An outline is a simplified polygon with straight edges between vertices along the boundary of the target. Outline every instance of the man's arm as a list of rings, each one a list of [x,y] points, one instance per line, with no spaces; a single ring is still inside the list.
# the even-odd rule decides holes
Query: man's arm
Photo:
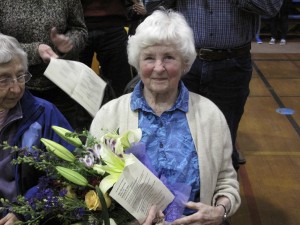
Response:
[[[271,17],[275,16],[279,11],[281,6],[283,2],[283,0],[231,0],[231,3],[235,6],[245,11],[257,14],[266,16]]]
[[[68,13],[67,29],[64,34],[64,35],[70,39],[73,45],[72,51],[71,49],[64,58],[75,58],[73,57],[69,57],[69,55],[76,55],[81,52],[81,51],[85,46],[86,41],[88,36],[87,28],[84,21],[83,11],[82,6],[80,0],[69,0],[68,3],[68,9],[69,15]]]

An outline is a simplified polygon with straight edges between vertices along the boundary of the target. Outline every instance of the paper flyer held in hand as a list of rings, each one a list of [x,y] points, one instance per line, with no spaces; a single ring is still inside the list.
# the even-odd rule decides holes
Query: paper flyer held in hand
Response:
[[[115,200],[141,223],[146,219],[149,210],[152,205],[156,205],[160,209],[163,211],[173,200],[174,196],[170,190],[166,187],[160,179],[159,179],[145,166],[133,155],[131,155],[133,162],[125,167],[119,179],[110,192],[110,196]]]
[[[80,62],[61,59],[50,58],[51,60],[44,74],[44,75],[59,87],[83,107],[94,117],[99,109],[101,105],[103,98],[106,85],[106,82],[94,72],[91,68]]]

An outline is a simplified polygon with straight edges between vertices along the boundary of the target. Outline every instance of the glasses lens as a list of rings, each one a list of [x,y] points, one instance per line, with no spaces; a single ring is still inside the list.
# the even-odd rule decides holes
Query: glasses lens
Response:
[[[8,78],[2,78],[4,79],[0,79],[0,87],[4,87],[8,86],[9,82],[10,82]]]
[[[27,82],[31,79],[32,75],[28,72],[26,72],[25,77],[25,84]]]
[[[23,75],[19,76],[18,77],[14,79],[15,78],[4,78],[0,79],[0,87],[5,87],[3,88],[7,87],[16,82],[20,84],[22,84],[26,83],[31,79],[32,75],[28,72],[24,73]]]
[[[24,83],[25,81],[25,76],[27,75],[22,75],[16,78],[19,84],[20,83]]]
[[[26,73],[18,77],[17,80],[19,83],[25,83],[29,81],[31,79],[32,75],[28,72],[26,72]]]

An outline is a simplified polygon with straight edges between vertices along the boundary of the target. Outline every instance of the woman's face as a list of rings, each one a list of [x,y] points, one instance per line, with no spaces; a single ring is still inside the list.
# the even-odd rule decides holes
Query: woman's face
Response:
[[[176,51],[174,47],[170,46],[160,45],[154,45],[146,48],[142,50],[139,60],[140,72],[140,76],[145,88],[151,92],[155,94],[169,94],[167,93],[177,92],[179,82],[184,69],[183,61],[178,51]]]
[[[5,87],[0,87],[0,110],[9,109],[13,108],[22,97],[24,93],[25,88],[25,84],[21,84],[16,82],[14,82]],[[21,75],[26,71],[21,60],[18,57],[14,57],[9,63],[1,64],[0,67],[0,80],[6,78],[15,78]]]

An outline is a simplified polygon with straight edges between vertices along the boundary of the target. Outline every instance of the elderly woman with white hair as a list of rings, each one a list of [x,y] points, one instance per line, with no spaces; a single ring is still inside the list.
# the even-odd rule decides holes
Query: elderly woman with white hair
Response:
[[[57,125],[72,130],[71,126],[57,108],[51,103],[39,98],[34,97],[25,87],[25,83],[30,80],[31,74],[27,72],[28,66],[27,55],[21,47],[18,41],[13,37],[5,35],[0,33],[0,172],[0,198],[8,199],[10,202],[16,201],[17,195],[26,195],[30,189],[37,184],[41,173],[26,164],[19,164],[15,165],[10,162],[18,156],[13,150],[3,150],[2,142],[6,141],[11,146],[16,146],[20,148],[25,148],[29,151],[35,146],[41,149],[46,149],[40,142],[40,138],[46,138],[58,142],[71,150],[73,147],[64,141],[51,129],[51,125]],[[13,224],[20,220],[25,220],[25,218],[12,213],[7,209],[2,208],[0,212],[0,225],[6,225]]]
[[[180,216],[169,220],[173,224],[203,224],[220,225],[226,217],[234,214],[240,205],[239,185],[236,172],[232,166],[231,155],[232,148],[230,134],[225,118],[217,106],[205,97],[189,92],[180,79],[190,68],[195,59],[196,55],[192,30],[182,15],[174,11],[156,11],[142,22],[138,27],[135,34],[128,39],[128,51],[129,63],[136,68],[141,79],[134,88],[133,92],[111,101],[101,108],[92,122],[90,130],[93,135],[97,137],[102,136],[105,129],[112,130],[119,129],[120,133],[130,129],[140,128],[142,132],[141,142],[145,143],[147,156],[159,177],[165,177],[170,185],[179,183],[192,187],[185,208]],[[159,208],[152,207],[143,225],[152,224],[157,215],[162,215]],[[166,221],[168,221],[168,211],[163,211]]]

